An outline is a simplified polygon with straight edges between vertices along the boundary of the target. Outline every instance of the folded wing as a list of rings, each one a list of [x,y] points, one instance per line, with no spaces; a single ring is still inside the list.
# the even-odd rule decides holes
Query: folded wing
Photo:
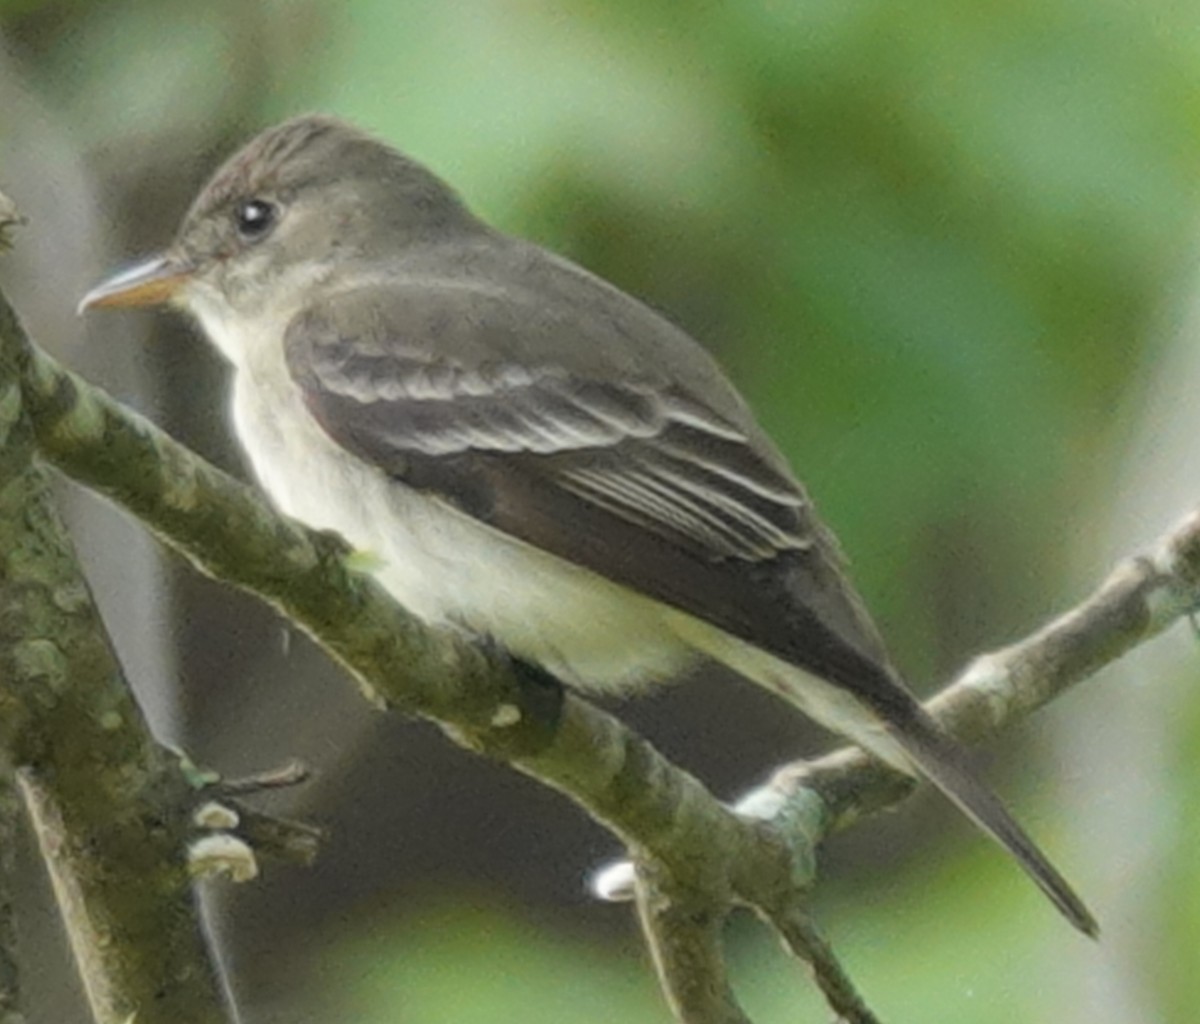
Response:
[[[334,308],[311,308],[289,327],[286,342],[289,367],[314,417],[337,442],[410,486],[435,494],[457,508],[521,540],[672,605],[819,676],[845,685],[884,711],[895,699],[895,684],[870,621],[841,576],[836,545],[817,521],[800,486],[741,428],[671,382],[635,375],[594,375],[555,362],[526,363],[504,355],[506,345],[446,344],[446,331],[494,332],[506,311],[440,322],[440,336],[430,337],[429,320],[412,304],[430,300],[425,287],[408,302],[395,302],[356,334]],[[499,357],[453,358],[443,353],[494,351]]]

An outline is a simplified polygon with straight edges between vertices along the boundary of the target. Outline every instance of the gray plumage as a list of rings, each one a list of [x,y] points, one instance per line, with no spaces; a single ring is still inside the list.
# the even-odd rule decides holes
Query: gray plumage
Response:
[[[259,480],[284,510],[318,527],[335,530],[381,559],[380,580],[409,608],[430,621],[463,625],[584,690],[632,690],[679,675],[701,656],[721,661],[902,770],[925,775],[1012,853],[1074,925],[1095,935],[1095,919],[904,686],[847,575],[837,546],[784,460],[715,363],[691,338],[651,309],[569,261],[488,228],[433,174],[384,144],[333,119],[307,116],[266,131],[232,158],[198,197],[165,259],[146,272],[146,282],[165,280],[235,367],[233,419]],[[136,273],[94,293],[97,301],[136,291]]]

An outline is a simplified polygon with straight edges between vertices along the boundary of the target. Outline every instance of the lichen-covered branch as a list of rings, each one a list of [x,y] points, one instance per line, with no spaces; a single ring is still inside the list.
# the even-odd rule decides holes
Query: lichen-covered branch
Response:
[[[17,848],[22,810],[11,768],[6,765],[0,770],[0,1024],[24,1024],[20,985],[20,964],[16,917],[14,904],[15,890],[15,852]],[[4,214],[0,208],[0,221]]]
[[[786,949],[809,968],[827,1003],[843,1024],[879,1024],[878,1019],[868,1007],[841,966],[828,942],[820,932],[811,916],[803,894],[798,892],[782,898],[771,907],[766,919],[778,933]]]
[[[722,947],[722,931],[730,909],[730,900],[719,884],[715,889],[685,889],[677,885],[670,872],[658,869],[651,860],[641,865],[637,888],[639,919],[664,993],[677,1019],[692,1024],[750,1024],[749,1019],[738,1004],[729,985]]]
[[[120,671],[50,494],[45,471],[34,458],[34,435],[22,401],[20,326],[0,296],[0,748],[4,762],[13,766],[49,872],[96,1022],[106,1024],[224,1024],[233,1017],[209,956],[183,860],[187,797],[186,783],[151,737]]]
[[[969,743],[988,739],[1137,646],[1153,638],[1200,608],[1200,509],[1162,537],[1149,553],[1123,561],[1083,602],[1019,642],[976,658],[956,679],[926,705],[950,732]],[[769,807],[771,820],[808,844],[896,801],[911,791],[913,783],[855,750],[840,750],[817,761],[784,767],[765,788],[746,797],[745,806]]]
[[[27,347],[26,394],[43,454],[64,472],[129,509],[168,544],[208,574],[251,591],[277,607],[345,665],[374,702],[439,721],[461,745],[508,762],[570,795],[635,848],[649,850],[685,882],[715,858],[748,877],[790,878],[789,852],[716,801],[696,779],[674,766],[612,716],[569,693],[565,695],[518,671],[504,656],[453,631],[433,630],[400,607],[368,576],[354,571],[339,539],[310,530],[276,513],[257,492],[208,464],[144,420],[68,372],[42,352]]]

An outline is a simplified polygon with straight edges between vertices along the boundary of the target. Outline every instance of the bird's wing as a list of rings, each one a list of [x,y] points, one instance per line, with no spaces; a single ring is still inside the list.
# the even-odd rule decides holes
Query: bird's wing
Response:
[[[672,605],[820,676],[849,687],[874,704],[887,704],[895,689],[872,624],[841,574],[835,544],[816,519],[800,486],[736,424],[666,381],[644,378],[601,379],[547,360],[531,364],[503,355],[505,345],[480,346],[478,335],[504,331],[495,318],[520,315],[502,303],[484,303],[485,314],[427,318],[419,306],[437,301],[428,285],[363,317],[361,300],[353,321],[330,303],[313,306],[290,324],[285,340],[288,367],[315,419],[337,443],[411,486],[432,493],[506,534]],[[447,353],[477,353],[463,360]]]

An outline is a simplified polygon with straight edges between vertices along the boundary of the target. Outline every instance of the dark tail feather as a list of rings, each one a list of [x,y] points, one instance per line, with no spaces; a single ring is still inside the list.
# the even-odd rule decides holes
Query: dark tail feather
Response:
[[[1072,925],[1094,939],[1099,936],[1099,924],[1069,884],[1013,818],[998,798],[978,779],[969,765],[964,751],[951,739],[921,710],[899,729],[889,729],[890,734],[900,744],[919,770],[970,818],[1011,854]]]

